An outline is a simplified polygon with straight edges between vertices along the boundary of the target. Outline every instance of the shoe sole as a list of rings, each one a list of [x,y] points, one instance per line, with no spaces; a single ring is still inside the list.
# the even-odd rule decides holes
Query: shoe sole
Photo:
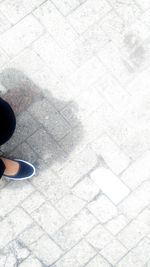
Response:
[[[25,163],[29,165],[33,168],[33,172],[32,175],[28,176],[29,177],[20,178],[10,177],[3,175],[4,177],[10,180],[14,180],[18,181],[21,180],[25,180],[30,179],[35,175],[36,171],[35,167],[30,163],[23,160],[17,159],[13,159],[16,161],[20,161]]]

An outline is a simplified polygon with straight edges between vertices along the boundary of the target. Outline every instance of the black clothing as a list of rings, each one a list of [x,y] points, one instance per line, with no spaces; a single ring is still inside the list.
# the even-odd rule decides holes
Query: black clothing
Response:
[[[0,99],[0,145],[1,145],[8,141],[13,134],[16,127],[16,120],[15,115],[12,109],[8,103],[1,98]],[[2,160],[0,160],[0,178],[3,174],[5,169],[5,166]]]

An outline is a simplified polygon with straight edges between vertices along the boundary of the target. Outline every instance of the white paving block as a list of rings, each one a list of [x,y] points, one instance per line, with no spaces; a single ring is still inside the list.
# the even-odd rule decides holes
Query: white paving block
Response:
[[[37,224],[32,224],[31,226],[24,231],[19,235],[18,240],[22,242],[21,243],[25,244],[27,247],[31,244],[36,241],[41,237],[43,236],[44,232],[40,227],[41,226],[35,225]]]
[[[126,254],[128,250],[118,241],[114,239],[115,240],[112,240],[108,245],[107,244],[105,248],[101,250],[100,254],[106,258],[107,258],[107,259],[113,266]]]
[[[91,178],[99,187],[114,203],[115,204],[117,204],[125,198],[130,192],[130,191],[119,178],[110,171],[110,170],[103,167],[99,167],[99,168],[92,172],[91,174]]]
[[[77,71],[72,74],[69,79],[69,80],[78,91],[80,87],[80,91],[85,90],[86,90],[93,85],[92,84],[106,72],[106,70],[103,64],[94,56],[82,65],[81,66],[81,67],[77,69]]]
[[[106,222],[105,226],[113,235],[115,235],[121,231],[128,223],[129,222],[127,218],[123,215],[121,215],[117,216],[116,218],[114,218],[107,223]]]
[[[28,266],[37,267],[42,267],[42,263],[37,259],[35,257],[29,256],[27,259],[20,264],[19,263],[19,267],[30,267]]]
[[[118,207],[121,213],[128,217],[130,219],[132,219],[138,215],[138,213],[142,211],[150,202],[150,182],[145,182],[128,196],[125,200],[120,203]]]
[[[149,259],[150,251],[150,240],[146,238],[145,238],[136,246],[138,247],[133,248],[120,262],[115,266],[118,267],[124,267],[128,266],[133,267],[139,267],[144,266]]]
[[[58,45],[50,35],[46,33],[46,34],[36,41],[32,46],[33,50],[43,59],[46,64],[50,69],[52,71],[56,74],[59,78],[64,79],[67,77],[76,70],[76,67],[74,63],[70,60],[65,51],[58,46]]]
[[[3,13],[0,12],[0,33],[2,33],[6,30],[7,30],[11,27],[11,23],[9,21],[3,14]]]
[[[150,8],[150,4],[149,0],[145,0],[141,1],[140,0],[136,0],[136,1],[140,7],[144,10],[148,10],[146,9]]]
[[[0,234],[1,238],[0,239],[0,248],[2,248],[9,242],[14,239],[24,230],[31,224],[32,224],[32,220],[22,209],[18,208],[16,208],[13,212],[8,215],[4,220],[0,222]]]
[[[55,265],[55,267],[69,267],[71,266],[75,267],[82,266],[88,262],[96,253],[96,251],[85,241],[83,240],[80,242],[72,249],[59,260],[58,261]]]
[[[43,34],[44,30],[40,23],[31,15],[30,15],[26,17],[20,22],[21,23],[15,25],[10,29],[1,35],[0,43],[0,47],[4,49],[8,55],[12,57],[18,54],[19,52],[32,43],[32,42]]]
[[[145,209],[136,219],[135,219],[128,224],[117,236],[117,238],[126,248],[130,249],[136,246],[138,242],[144,238],[149,233],[150,217],[150,210]]]
[[[111,8],[105,0],[97,1],[99,0],[89,0],[87,1],[67,17],[72,26],[76,29],[77,32],[81,34],[82,33],[91,25],[95,22],[97,21],[105,15]]]
[[[85,206],[86,202],[75,196],[71,194],[70,194],[68,195],[67,195],[58,201],[55,205],[55,206],[60,213],[64,216],[66,220],[68,220],[70,219],[75,215]]]
[[[82,178],[82,176],[86,175],[97,163],[97,158],[94,152],[88,147],[85,148],[85,149],[74,157],[73,160],[69,160],[69,162],[62,167],[58,172],[58,174],[64,182],[66,184],[70,187],[71,187]]]
[[[114,76],[118,79],[121,84],[121,85],[125,86],[127,84],[135,77],[135,73],[133,71],[129,71],[131,68],[129,64],[127,59],[122,56],[119,49],[111,42],[109,42],[109,43],[104,46],[106,47],[101,48],[100,53],[99,51],[98,56],[102,62],[108,69],[108,70],[112,72]]]
[[[75,9],[84,1],[82,0],[71,0],[73,1],[67,0],[54,0],[52,1],[54,4],[63,15],[65,16],[72,12]]]
[[[43,3],[41,2],[44,2],[44,0],[31,0],[33,1],[27,0],[21,0],[23,1],[17,0],[7,0],[0,3],[0,9],[2,12],[7,18],[11,23],[15,24],[21,19],[29,13],[39,5]]]
[[[121,179],[126,184],[133,190],[134,189],[144,181],[148,179],[150,176],[150,151],[148,151],[145,153],[134,162],[133,163],[126,171],[122,174]]]
[[[59,231],[58,230],[54,236],[53,234],[53,240],[63,248],[61,249],[68,250],[74,246],[76,244],[99,222],[97,220],[88,210],[84,209],[78,214],[78,215],[74,217],[69,221],[68,221],[66,225],[62,227]]]
[[[0,200],[1,209],[0,210],[0,216],[4,216],[16,207],[17,207],[17,205],[31,194],[35,190],[33,186],[27,181],[23,181],[20,183],[19,184],[18,181],[9,184],[4,188],[1,190],[0,195],[1,195]]]
[[[99,266],[106,267],[111,267],[111,266],[104,258],[99,255],[96,256],[96,257],[89,262],[86,266],[87,267],[101,267]]]
[[[50,203],[46,202],[40,208],[36,210],[31,213],[32,218],[42,227],[44,228],[47,233],[51,235],[55,233],[65,222],[65,220],[58,212]]]
[[[54,263],[63,253],[63,252],[50,238],[46,235],[45,235],[39,239],[38,240],[37,242],[31,244],[30,247],[31,250],[35,256],[42,260],[42,262],[46,265],[50,265]]]
[[[126,92],[123,88],[114,77],[107,73],[104,76],[97,80],[95,84],[94,83],[94,88],[108,101],[121,116],[126,116],[127,111],[128,113],[129,106],[132,103],[133,99],[130,95],[130,94]]]
[[[130,26],[136,19],[136,18],[140,16],[141,12],[140,7],[139,8],[137,4],[136,4],[134,0],[130,0],[126,1],[127,0],[122,0],[121,2],[117,0],[114,0],[110,2],[113,2],[113,6],[117,12],[123,20],[125,24],[125,25],[129,25]]]
[[[64,17],[56,8],[50,1],[48,1],[42,5],[37,9],[33,12],[33,13],[45,27],[50,34],[59,45],[61,47],[67,50],[76,39],[79,36],[66,20]]]
[[[117,215],[117,209],[115,205],[104,195],[100,195],[93,200],[88,204],[88,209],[98,218],[101,223],[104,223],[111,219],[113,217]]]
[[[86,201],[90,201],[91,200],[99,193],[99,189],[96,185],[90,178],[86,177],[74,187],[72,189],[73,194]]]
[[[110,243],[110,242],[113,238],[113,234],[112,236],[103,226],[99,224],[98,226],[97,226],[93,229],[90,232],[86,237],[86,240],[95,248],[99,250],[102,250],[106,245]]]
[[[93,148],[97,155],[102,156],[107,164],[115,174],[119,174],[125,169],[126,169],[130,162],[130,160],[128,156],[123,153],[120,149],[107,135],[103,135],[91,144],[92,148]]]
[[[124,34],[125,28],[125,24],[123,22],[122,18],[119,17],[113,9],[112,11],[107,14],[101,22],[101,27],[105,33],[107,33],[111,41],[113,41],[117,47],[122,47],[123,45]]]
[[[34,192],[26,199],[22,202],[21,206],[29,213],[33,212],[35,210],[41,206],[45,201],[45,198],[37,191]]]

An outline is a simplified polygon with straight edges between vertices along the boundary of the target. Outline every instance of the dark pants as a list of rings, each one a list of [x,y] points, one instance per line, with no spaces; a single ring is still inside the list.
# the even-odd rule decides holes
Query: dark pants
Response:
[[[12,109],[8,103],[1,98],[0,99],[0,145],[1,145],[8,141],[13,134],[16,127],[16,120],[15,115]],[[5,169],[5,166],[2,160],[0,158],[0,178],[3,174]]]

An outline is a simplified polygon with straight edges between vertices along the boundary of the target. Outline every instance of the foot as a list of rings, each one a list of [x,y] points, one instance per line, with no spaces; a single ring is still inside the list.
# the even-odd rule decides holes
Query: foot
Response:
[[[5,177],[8,179],[13,180],[23,180],[31,178],[35,173],[35,168],[31,163],[18,159],[12,160],[5,158],[2,157],[1,159],[2,159],[6,167],[6,168],[3,175]]]
[[[0,159],[5,163],[3,164],[7,167],[6,168],[4,172],[4,175],[8,176],[6,175],[11,176],[11,175],[13,176],[18,173],[19,167],[19,163],[13,160],[8,159],[6,158],[0,157]]]

